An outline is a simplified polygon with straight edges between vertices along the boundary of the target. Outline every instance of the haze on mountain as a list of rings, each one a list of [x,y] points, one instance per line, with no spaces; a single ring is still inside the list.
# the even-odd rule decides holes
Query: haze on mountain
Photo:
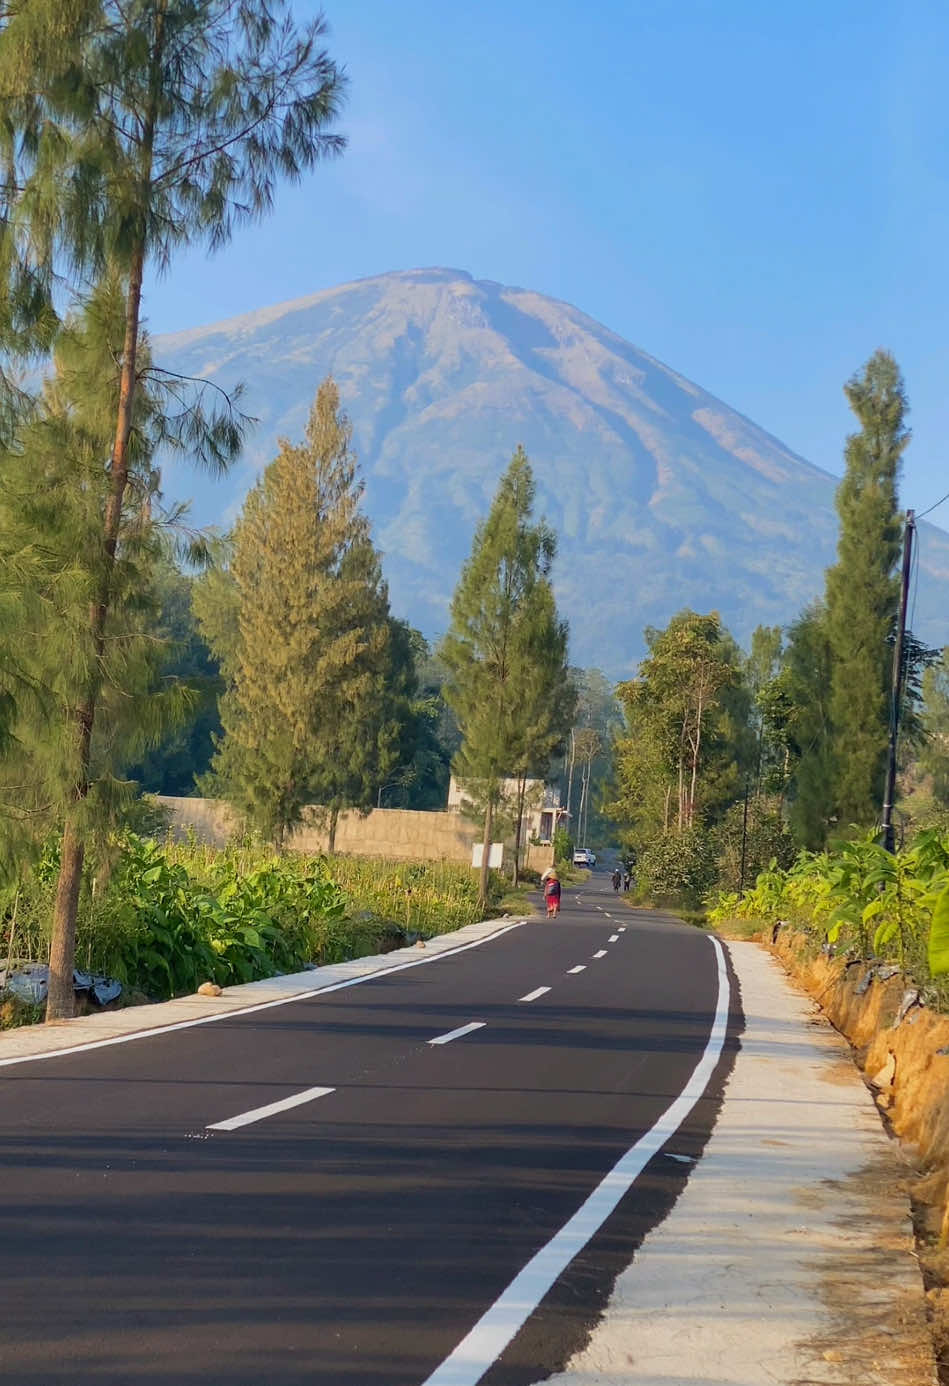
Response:
[[[644,648],[643,627],[664,624],[682,607],[717,611],[745,645],[756,624],[786,624],[822,590],[824,568],[833,560],[837,525],[833,502],[836,478],[812,465],[729,406],[570,305],[528,290],[475,279],[463,271],[435,268],[383,274],[209,326],[155,339],[155,358],[163,366],[211,380],[228,390],[245,381],[244,408],[259,420],[240,466],[223,482],[195,481],[193,472],[166,470],[166,488],[175,498],[192,495],[194,520],[227,527],[281,437],[300,438],[319,380],[332,372],[352,423],[376,539],[382,550],[394,611],[434,637],[446,629],[450,599],[476,525],[486,512],[500,475],[518,442],[528,450],[538,482],[538,507],[557,531],[556,591],[559,607],[571,624],[571,660],[621,676],[631,671]],[[939,646],[949,642],[949,534],[923,523],[915,628],[917,635]]]

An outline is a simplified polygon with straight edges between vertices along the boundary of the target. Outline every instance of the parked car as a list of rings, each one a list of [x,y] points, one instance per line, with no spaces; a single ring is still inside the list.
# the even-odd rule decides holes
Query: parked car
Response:
[[[596,863],[597,858],[593,852],[587,848],[578,848],[574,850],[573,859],[573,864],[578,866],[593,867]]]

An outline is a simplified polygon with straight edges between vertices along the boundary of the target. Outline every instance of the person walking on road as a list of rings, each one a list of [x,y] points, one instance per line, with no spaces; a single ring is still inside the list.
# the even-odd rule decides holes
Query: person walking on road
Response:
[[[557,875],[555,871],[549,874],[544,889],[547,919],[555,917],[559,912],[561,897],[561,885]]]
[[[615,893],[619,891],[622,878],[620,869],[618,867],[613,870],[611,878],[613,888]]]

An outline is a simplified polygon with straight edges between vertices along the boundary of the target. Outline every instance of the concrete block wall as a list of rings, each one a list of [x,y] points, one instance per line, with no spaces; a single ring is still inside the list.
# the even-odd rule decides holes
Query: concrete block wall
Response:
[[[448,860],[470,864],[472,844],[480,838],[477,826],[458,814],[397,809],[372,809],[364,818],[352,811],[341,814],[337,825],[336,850],[341,853],[401,860]],[[221,847],[240,830],[240,819],[225,802],[211,799],[158,797],[170,812],[172,832],[183,837],[190,828],[201,842]],[[289,849],[316,855],[327,851],[327,832],[315,821],[301,825],[289,841]]]

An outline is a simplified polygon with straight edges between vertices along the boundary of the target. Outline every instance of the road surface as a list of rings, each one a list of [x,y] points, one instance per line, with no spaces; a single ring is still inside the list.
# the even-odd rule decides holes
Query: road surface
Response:
[[[470,947],[324,994],[199,1026],[0,1067],[0,1362],[10,1386],[473,1386],[527,1386],[562,1366],[596,1321],[613,1281],[643,1237],[669,1211],[712,1128],[741,1020],[720,944],[669,917],[626,910],[602,875],[566,892],[559,920],[527,922]]]

